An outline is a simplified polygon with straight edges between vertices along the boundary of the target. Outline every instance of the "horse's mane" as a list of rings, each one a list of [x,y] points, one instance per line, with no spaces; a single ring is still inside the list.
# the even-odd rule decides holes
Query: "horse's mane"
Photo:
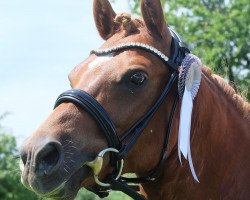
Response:
[[[211,69],[210,69],[207,67],[203,67],[202,73],[203,72],[206,76],[207,78],[216,84],[216,85],[219,89],[227,98],[232,104],[234,106],[244,115],[242,116],[248,120],[250,120],[250,104],[245,98],[238,94],[237,93],[224,79],[219,76],[215,74],[212,74]]]
[[[132,18],[130,14],[126,13],[119,13],[121,14],[117,14],[117,15],[114,20],[114,21],[116,25],[116,32],[125,31],[125,35],[127,36],[136,32],[137,32],[138,28],[143,27],[144,25],[143,21],[139,19],[135,18]]]

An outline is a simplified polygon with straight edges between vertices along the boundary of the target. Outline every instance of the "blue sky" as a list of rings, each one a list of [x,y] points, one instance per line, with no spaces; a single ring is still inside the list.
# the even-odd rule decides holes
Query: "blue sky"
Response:
[[[103,43],[96,30],[92,14],[92,0],[45,0],[41,1],[27,0],[1,0],[0,3],[0,105],[0,114],[7,111],[11,113],[8,117],[1,122],[6,127],[16,136],[19,142],[29,135],[37,128],[53,109],[53,105],[56,98],[60,93],[69,88],[67,77],[72,68],[83,60],[88,56],[90,50],[98,48]],[[119,0],[113,6],[117,13],[124,11],[129,11],[127,1],[123,0]]]

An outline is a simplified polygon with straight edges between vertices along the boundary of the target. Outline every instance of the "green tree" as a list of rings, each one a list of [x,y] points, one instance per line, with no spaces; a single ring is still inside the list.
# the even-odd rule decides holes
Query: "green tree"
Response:
[[[228,80],[234,87],[237,90],[243,91],[246,97],[250,100],[250,16],[250,5],[249,0],[167,0],[162,0],[162,4],[164,8],[166,21],[179,32],[190,46],[192,51],[202,59],[204,63],[214,70],[214,71]],[[134,13],[140,14],[139,1],[137,0],[129,0],[132,9]]]
[[[32,192],[24,188],[20,181],[20,174],[17,155],[18,153],[16,149],[16,142],[15,137],[9,134],[8,135],[0,123],[0,199],[3,200],[34,200],[38,199],[36,195]],[[0,121],[3,117],[4,116],[1,117],[0,115]]]

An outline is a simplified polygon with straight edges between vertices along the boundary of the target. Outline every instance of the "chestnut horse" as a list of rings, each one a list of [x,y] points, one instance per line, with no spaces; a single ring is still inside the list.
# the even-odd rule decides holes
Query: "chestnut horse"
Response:
[[[93,52],[87,59],[74,68],[69,75],[69,79],[72,89],[79,92],[78,97],[57,103],[56,107],[43,124],[28,138],[24,142],[20,150],[21,159],[20,164],[22,172],[22,183],[28,188],[42,196],[58,199],[73,199],[82,186],[98,193],[95,173],[100,182],[110,183],[112,188],[120,190],[118,184],[126,182],[113,179],[118,185],[109,182],[107,177],[122,166],[121,158],[114,166],[111,161],[117,160],[115,152],[104,155],[104,161],[99,173],[93,161],[100,152],[115,143],[117,139],[113,134],[114,130],[119,137],[144,115],[158,100],[171,77],[172,70],[170,64],[166,65],[161,58],[163,54],[170,58],[174,51],[171,45],[174,39],[164,19],[163,11],[159,0],[142,0],[141,5],[143,20],[133,19],[127,14],[116,14],[107,0],[94,0],[94,13],[95,23],[98,31],[105,42],[100,49],[107,49],[128,43],[145,44],[158,50],[157,55],[142,48],[129,48],[103,55],[98,55],[98,51]],[[211,199],[250,199],[250,105],[241,97],[220,77],[210,73],[209,69],[203,66],[199,91],[194,101],[191,128],[191,146],[194,168],[199,179],[199,183],[194,180],[190,171],[188,162],[184,161],[181,166],[178,157],[178,133],[180,109],[180,100],[176,105],[176,111],[172,112],[178,87],[175,79],[166,98],[148,121],[142,132],[124,159],[124,168],[122,173],[134,173],[139,177],[147,176],[157,166],[156,176],[147,182],[142,181],[141,192],[147,199],[188,199],[192,200]],[[88,104],[81,104],[80,98],[90,103],[90,111],[82,108]],[[169,142],[163,158],[161,156],[164,143]],[[133,135],[129,135],[123,141],[121,146],[128,142]],[[171,134],[167,142],[166,138],[166,129],[170,129]],[[136,195],[127,188],[129,194],[136,199]],[[105,129],[109,129],[108,136]],[[115,175],[120,176],[118,171]]]

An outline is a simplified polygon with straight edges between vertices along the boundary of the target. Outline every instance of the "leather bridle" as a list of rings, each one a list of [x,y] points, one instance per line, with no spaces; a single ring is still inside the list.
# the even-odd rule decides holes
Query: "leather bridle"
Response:
[[[164,156],[166,152],[173,118],[178,100],[179,97],[177,92],[176,92],[169,119],[162,150],[159,161],[155,168],[151,170],[148,176],[137,178],[128,178],[122,177],[116,178],[121,164],[121,160],[127,155],[142,133],[157,110],[166,98],[173,86],[178,81],[178,68],[181,64],[186,54],[190,52],[188,46],[182,39],[177,32],[169,28],[172,36],[171,51],[171,56],[169,58],[153,47],[142,43],[126,43],[108,49],[93,51],[90,54],[101,55],[105,55],[131,49],[141,49],[153,54],[163,61],[166,65],[170,67],[171,75],[169,80],[158,99],[150,109],[130,127],[125,132],[122,136],[118,136],[113,122],[109,115],[103,107],[93,96],[82,90],[76,89],[72,89],[62,93],[56,101],[55,108],[62,103],[69,102],[76,104],[86,111],[95,120],[102,130],[107,141],[108,147],[118,150],[118,153],[110,152],[110,163],[114,169],[112,173],[105,178],[105,182],[109,183],[109,187],[100,187],[87,188],[96,193],[100,197],[104,197],[108,195],[110,189],[121,191],[135,199],[140,200],[146,199],[144,197],[128,186],[128,183],[146,183],[155,180],[158,171],[164,160]],[[127,142],[124,144],[125,138]]]

